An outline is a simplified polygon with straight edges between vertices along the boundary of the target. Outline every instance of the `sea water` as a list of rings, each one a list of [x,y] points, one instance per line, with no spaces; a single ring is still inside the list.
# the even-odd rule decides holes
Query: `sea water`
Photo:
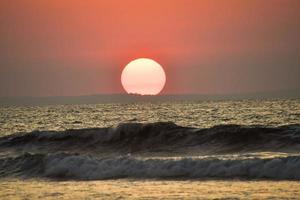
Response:
[[[300,195],[300,100],[292,99],[288,100],[267,100],[176,102],[117,104],[67,105],[24,107],[20,106],[0,107],[0,199],[153,199],[278,199],[298,199]]]

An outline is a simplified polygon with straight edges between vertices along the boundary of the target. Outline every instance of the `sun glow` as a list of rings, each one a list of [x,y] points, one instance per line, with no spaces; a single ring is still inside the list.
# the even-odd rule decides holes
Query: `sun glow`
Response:
[[[122,72],[121,78],[121,82],[123,87],[128,94],[152,95],[156,95],[160,93],[164,86],[166,82],[166,76],[164,71],[161,65],[155,61],[151,59],[145,58],[139,58],[128,63],[125,67]]]

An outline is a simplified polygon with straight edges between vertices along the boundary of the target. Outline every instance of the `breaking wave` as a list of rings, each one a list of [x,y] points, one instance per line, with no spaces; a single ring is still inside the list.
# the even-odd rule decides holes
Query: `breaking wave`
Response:
[[[170,152],[196,148],[216,153],[250,151],[275,151],[279,150],[294,151],[300,152],[300,125],[290,125],[278,127],[249,126],[231,125],[222,125],[209,128],[201,129],[186,127],[182,127],[170,122],[159,122],[146,124],[136,123],[130,123],[120,124],[115,127],[57,131],[36,131],[29,133],[20,133],[7,136],[0,138],[0,148],[8,148],[16,150],[25,151],[43,150],[47,152],[60,151],[76,152],[89,151],[102,151],[112,150],[116,152],[131,153],[136,153],[145,151],[149,152],[166,151]]]
[[[300,156],[291,156],[279,158],[259,159],[250,159],[226,160],[213,158],[199,159],[192,158],[164,159],[144,159],[127,156],[123,157],[105,158],[99,159],[89,156],[62,153],[56,154],[26,154],[13,158],[7,158],[0,160],[0,176],[4,177],[9,176],[37,177],[58,179],[81,180],[95,180],[125,178],[163,178],[172,179],[176,178],[191,179],[204,179],[208,178],[227,179],[232,178],[255,179],[292,180],[300,180]]]
[[[18,133],[0,138],[0,177],[35,177],[59,179],[84,180],[95,180],[125,178],[162,178],[173,179],[177,178],[190,179],[204,179],[208,178],[225,179],[235,178],[283,180],[300,180],[300,125],[291,125],[276,127],[225,125],[202,129],[179,126],[171,122],[146,123],[130,123],[120,124],[115,127],[57,131],[36,131],[29,133]],[[245,153],[257,153],[269,152],[276,154],[282,152],[284,156],[275,157],[249,156],[240,156]]]

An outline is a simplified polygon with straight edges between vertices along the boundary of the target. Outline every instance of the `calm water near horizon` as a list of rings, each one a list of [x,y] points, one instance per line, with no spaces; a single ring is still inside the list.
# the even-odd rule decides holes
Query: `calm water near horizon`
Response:
[[[0,135],[6,135],[18,132],[30,132],[36,130],[56,130],[77,129],[93,127],[104,127],[113,126],[125,122],[140,122],[144,123],[164,121],[170,121],[182,126],[188,126],[204,128],[222,124],[256,125],[269,126],[278,126],[290,124],[300,124],[300,99],[293,99],[291,100],[261,100],[223,101],[176,102],[164,103],[143,103],[121,104],[98,104],[76,105],[33,106],[16,106],[0,107]]]
[[[47,106],[20,106],[0,107],[0,199],[170,199],[300,199],[300,99],[285,100],[204,101],[194,102],[115,104],[67,105]]]

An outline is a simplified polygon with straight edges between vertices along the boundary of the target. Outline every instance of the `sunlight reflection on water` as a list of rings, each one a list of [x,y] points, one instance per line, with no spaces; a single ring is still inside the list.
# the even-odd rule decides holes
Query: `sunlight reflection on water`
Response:
[[[59,182],[55,181],[37,180],[16,180],[12,179],[4,182],[0,182],[0,198],[4,200],[7,199],[68,199],[151,199],[263,199],[297,199],[300,195],[299,186],[300,188],[300,182],[290,181],[249,181],[233,180],[229,181],[207,180],[198,181],[180,180],[176,181],[160,180],[132,180],[128,179],[97,181],[63,181]]]
[[[120,104],[102,104],[80,105],[69,105],[22,107],[0,107],[0,135],[5,135],[17,132],[29,132],[35,130],[55,130],[76,129],[92,127],[103,127],[112,126],[124,122],[146,122],[171,121],[183,126],[204,127],[210,127],[215,125],[226,124],[258,125],[275,126],[300,123],[300,100],[283,100],[245,101],[208,101],[192,102],[170,103],[152,103]]]

